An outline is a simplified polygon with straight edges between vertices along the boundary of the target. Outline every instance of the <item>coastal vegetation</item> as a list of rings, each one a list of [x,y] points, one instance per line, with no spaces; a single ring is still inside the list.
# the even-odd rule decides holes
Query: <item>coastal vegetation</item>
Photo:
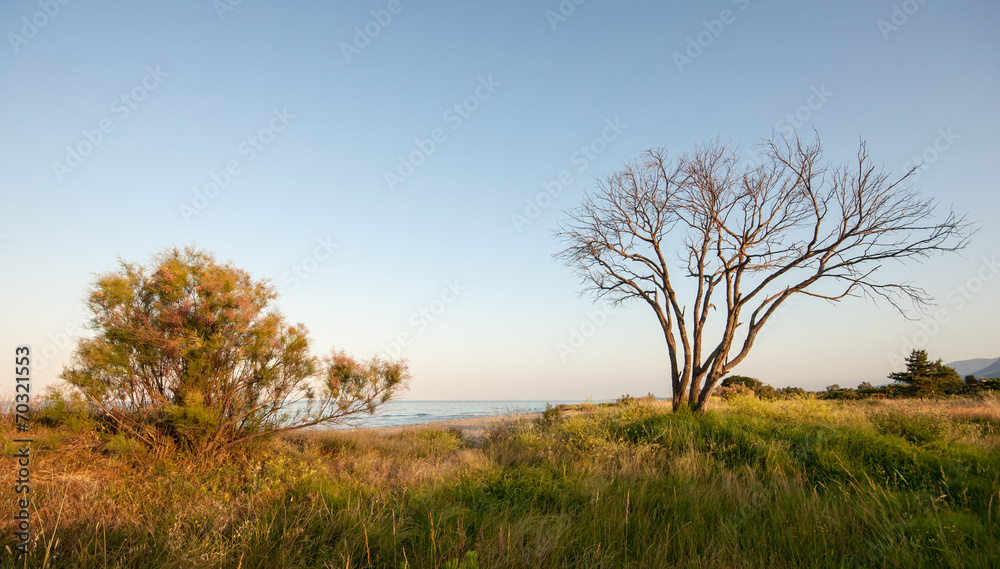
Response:
[[[962,379],[956,370],[942,363],[941,359],[931,362],[926,351],[914,349],[905,360],[906,371],[889,373],[888,377],[893,383],[876,386],[864,380],[855,388],[843,387],[838,384],[832,384],[823,391],[811,394],[820,399],[835,400],[854,400],[868,398],[921,398],[980,394],[1000,390],[1000,377],[979,377],[971,374]],[[730,376],[722,380],[715,394],[728,397],[734,394],[751,394],[763,399],[788,398],[808,395],[805,389],[798,387],[775,388],[758,379],[744,376]]]
[[[117,271],[98,276],[89,291],[90,333],[81,340],[62,378],[17,426],[9,409],[0,422],[0,454],[30,465],[30,501],[18,502],[15,488],[28,488],[15,467],[0,472],[0,487],[31,521],[31,536],[15,542],[17,518],[0,518],[0,567],[357,567],[474,569],[480,567],[995,567],[1000,561],[1000,396],[995,379],[969,378],[915,350],[889,386],[832,387],[817,395],[795,387],[777,389],[746,375],[710,379],[713,398],[691,395],[698,405],[624,396],[614,403],[551,406],[535,417],[497,418],[483,434],[434,424],[388,430],[336,430],[350,415],[373,412],[407,384],[406,361],[358,361],[341,351],[313,357],[304,325],[288,325],[273,305],[275,289],[204,251],[189,247],[166,249],[145,266],[122,261]],[[30,422],[30,460],[18,439]]]
[[[714,399],[704,414],[671,410],[670,402],[624,397],[616,404],[553,407],[541,417],[494,423],[483,441],[432,425],[387,431],[298,431],[252,440],[212,459],[151,447],[102,428],[70,400],[34,416],[33,501],[34,538],[24,559],[15,558],[9,517],[0,520],[0,565],[16,567],[389,567],[393,568],[554,567],[993,567],[1000,563],[1000,397],[989,391],[977,395],[944,399],[822,400],[810,395],[766,400],[744,392]],[[7,416],[0,424],[5,457],[13,454],[14,423]],[[6,494],[14,486],[11,469],[1,471],[0,484]]]
[[[276,307],[277,291],[266,279],[254,279],[247,271],[216,261],[212,253],[191,246],[162,249],[146,265],[120,260],[118,270],[98,275],[87,292],[90,334],[80,339],[71,362],[61,375],[67,385],[83,396],[104,427],[124,438],[151,448],[188,450],[204,455],[216,454],[232,446],[274,433],[336,423],[359,413],[371,413],[405,386],[410,374],[404,361],[387,361],[377,356],[361,363],[345,352],[333,350],[323,358],[312,355],[306,325],[287,323]]]

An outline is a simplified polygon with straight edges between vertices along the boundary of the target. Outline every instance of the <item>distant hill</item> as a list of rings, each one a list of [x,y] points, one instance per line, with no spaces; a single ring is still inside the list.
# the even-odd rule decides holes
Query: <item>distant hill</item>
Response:
[[[990,365],[973,373],[977,377],[982,379],[985,378],[993,378],[1000,377],[1000,357]]]
[[[980,378],[985,378],[1000,377],[1000,357],[996,358],[982,358],[963,360],[944,364],[956,370],[960,376],[964,377],[968,375],[973,375]]]

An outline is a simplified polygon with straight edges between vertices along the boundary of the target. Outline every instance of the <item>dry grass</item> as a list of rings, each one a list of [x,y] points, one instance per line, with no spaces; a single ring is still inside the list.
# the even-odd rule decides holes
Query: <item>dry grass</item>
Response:
[[[33,522],[38,532],[28,567],[441,567],[474,556],[465,568],[482,567],[924,567],[995,566],[1000,557],[1000,446],[998,400],[826,402],[807,398],[769,402],[737,397],[713,402],[706,417],[669,413],[669,402],[634,401],[615,406],[584,405],[561,410],[556,418],[459,426],[438,425],[381,430],[311,432],[280,437],[209,464],[194,457],[109,449],[108,436],[38,426],[32,466]],[[12,469],[0,470],[0,500],[14,501]],[[13,547],[11,516],[3,516],[0,525],[4,547]],[[6,456],[13,454],[11,421],[0,424]],[[484,439],[469,437],[470,429],[484,429]],[[14,561],[0,546],[0,564]]]
[[[426,426],[400,429],[389,432],[369,430],[315,432],[299,436],[290,436],[285,439],[286,443],[302,448],[305,455],[313,454],[333,459],[323,462],[327,473],[349,480],[392,489],[436,483],[446,478],[470,474],[488,465],[481,448],[467,448],[459,431]]]

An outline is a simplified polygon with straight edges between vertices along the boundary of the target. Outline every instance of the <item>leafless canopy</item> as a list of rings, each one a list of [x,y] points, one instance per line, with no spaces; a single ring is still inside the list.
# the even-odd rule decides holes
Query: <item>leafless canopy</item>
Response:
[[[935,201],[920,196],[905,185],[913,170],[895,180],[873,163],[862,140],[855,159],[839,167],[821,165],[821,143],[782,139],[763,142],[759,160],[743,163],[739,148],[717,141],[671,160],[663,149],[653,149],[605,178],[560,227],[556,234],[566,246],[556,257],[579,271],[589,291],[619,303],[637,298],[650,306],[658,319],[668,346],[674,405],[702,409],[721,378],[747,357],[761,329],[781,304],[797,293],[836,302],[851,295],[884,300],[902,312],[908,302],[919,306],[931,301],[925,291],[909,283],[883,282],[876,277],[885,260],[907,260],[964,248],[974,230],[964,217],[951,212],[941,221],[934,221]],[[722,308],[721,337],[713,326],[711,340],[705,338],[712,311]],[[690,293],[677,288],[679,276],[692,278]]]

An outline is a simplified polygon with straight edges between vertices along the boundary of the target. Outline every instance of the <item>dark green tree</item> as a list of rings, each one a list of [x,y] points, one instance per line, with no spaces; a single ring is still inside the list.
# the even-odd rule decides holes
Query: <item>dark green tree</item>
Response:
[[[765,385],[761,380],[751,377],[734,375],[724,378],[721,382],[721,387],[732,387],[737,385],[741,385],[749,388],[755,392]]]
[[[939,396],[958,391],[963,385],[962,377],[953,369],[943,364],[941,358],[934,362],[930,361],[925,350],[913,350],[906,360],[907,371],[890,373],[888,377],[894,381],[905,384],[905,394],[918,397]]]

